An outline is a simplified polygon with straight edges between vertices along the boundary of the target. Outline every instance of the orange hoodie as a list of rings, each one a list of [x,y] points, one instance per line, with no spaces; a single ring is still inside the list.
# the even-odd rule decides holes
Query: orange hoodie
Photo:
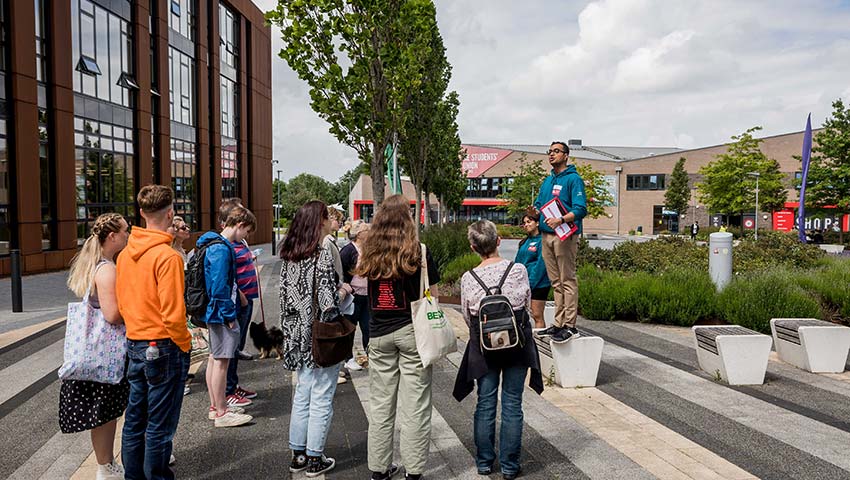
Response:
[[[169,338],[182,350],[188,352],[191,347],[191,335],[188,331],[184,299],[184,271],[182,256],[171,247],[172,236],[164,232],[134,226],[126,247],[117,258],[116,293],[120,312],[125,322],[127,338],[131,340],[152,340]]]

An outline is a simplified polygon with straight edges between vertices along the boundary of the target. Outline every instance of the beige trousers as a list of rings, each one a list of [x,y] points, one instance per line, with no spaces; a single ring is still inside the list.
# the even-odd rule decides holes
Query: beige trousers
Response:
[[[394,429],[397,410],[399,414],[400,432],[400,456],[406,471],[412,474],[420,474],[424,472],[429,450],[432,408],[432,367],[424,368],[417,350],[413,325],[410,324],[390,334],[370,338],[369,347],[370,403],[370,419],[368,431],[368,466],[371,471],[384,472],[390,466],[393,457]]]
[[[578,288],[576,274],[576,267],[578,236],[574,234],[562,242],[554,233],[542,233],[542,253],[548,276],[553,288],[555,307],[555,325],[561,327],[566,326],[575,328],[578,308]]]

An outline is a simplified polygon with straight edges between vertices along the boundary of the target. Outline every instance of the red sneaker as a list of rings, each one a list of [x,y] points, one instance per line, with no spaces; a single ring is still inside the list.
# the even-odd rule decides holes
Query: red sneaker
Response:
[[[250,405],[253,403],[250,399],[237,395],[230,395],[226,397],[226,402],[228,406],[232,406],[243,407]]]
[[[235,395],[243,397],[247,399],[253,399],[257,397],[257,393],[256,392],[245,389],[240,386],[237,386],[235,393]]]

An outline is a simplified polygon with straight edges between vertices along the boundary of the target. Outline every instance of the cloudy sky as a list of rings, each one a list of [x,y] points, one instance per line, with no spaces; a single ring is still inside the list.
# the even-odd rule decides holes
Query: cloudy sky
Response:
[[[816,128],[829,116],[833,99],[850,100],[850,1],[846,0],[702,0],[613,0],[583,1],[543,0],[436,0],[439,25],[453,69],[451,88],[459,92],[461,103],[459,125],[463,143],[547,143],[554,139],[581,138],[586,145],[663,146],[693,148],[727,142],[730,136],[759,124],[765,136],[801,130],[810,111]],[[274,156],[282,161],[282,176],[287,179],[304,171],[333,180],[358,163],[354,151],[336,141],[323,121],[310,109],[308,90],[282,59],[273,55]],[[269,9],[277,0],[253,0],[263,10]],[[281,49],[279,34],[273,30],[273,53]]]

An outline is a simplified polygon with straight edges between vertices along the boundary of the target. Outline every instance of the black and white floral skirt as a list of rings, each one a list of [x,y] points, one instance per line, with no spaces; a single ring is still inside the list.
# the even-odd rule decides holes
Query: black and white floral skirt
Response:
[[[129,397],[129,383],[125,380],[118,384],[106,384],[92,381],[66,380],[62,381],[60,389],[59,416],[60,429],[64,433],[74,433],[92,429],[107,423],[121,416],[127,406]]]

